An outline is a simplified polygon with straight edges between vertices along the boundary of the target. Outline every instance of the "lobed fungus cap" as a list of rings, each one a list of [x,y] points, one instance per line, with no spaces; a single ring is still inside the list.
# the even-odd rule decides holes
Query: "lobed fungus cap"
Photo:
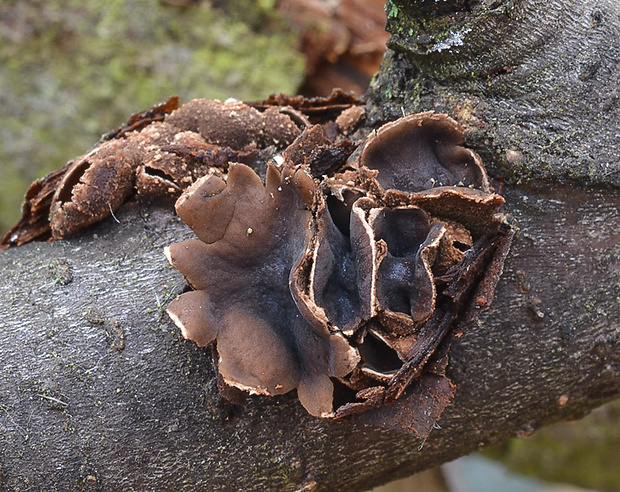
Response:
[[[212,176],[198,181],[179,199],[176,208],[179,215],[196,233],[199,239],[172,245],[166,251],[169,262],[186,276],[189,284],[197,290],[183,294],[168,306],[167,311],[185,336],[200,345],[216,342],[219,359],[218,369],[227,384],[253,393],[273,395],[285,393],[296,388],[301,402],[312,415],[327,416],[332,413],[333,384],[330,378],[348,375],[359,359],[356,350],[348,344],[341,334],[331,333],[318,318],[307,318],[308,312],[292,286],[306,257],[312,255],[311,232],[312,208],[316,192],[314,180],[302,170],[268,168],[265,186],[253,170],[242,164],[231,165],[227,181]]]
[[[489,181],[479,156],[472,150],[464,147],[464,128],[446,115],[426,112],[407,116],[386,124],[369,136],[365,143],[360,156],[360,165],[379,171],[377,179],[384,189],[394,189],[409,193],[416,192],[440,186],[471,186],[489,192]]]

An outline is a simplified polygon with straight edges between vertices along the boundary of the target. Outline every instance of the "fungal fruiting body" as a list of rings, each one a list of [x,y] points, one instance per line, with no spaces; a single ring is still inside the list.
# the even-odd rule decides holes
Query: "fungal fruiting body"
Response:
[[[342,334],[330,331],[326,322],[305,306],[303,297],[297,294],[299,279],[304,273],[306,258],[313,248],[312,211],[316,190],[313,179],[302,170],[268,168],[265,186],[254,171],[241,163],[230,168],[227,182],[213,176],[201,179],[180,198],[176,207],[179,216],[197,233],[198,239],[172,245],[165,251],[170,263],[186,275],[189,284],[197,289],[180,296],[168,306],[168,312],[181,329],[184,336],[202,346],[216,341],[219,358],[218,368],[227,384],[255,393],[270,395],[282,394],[296,388],[301,402],[313,415],[326,416],[332,412],[333,377],[343,377],[352,371],[359,358]]]
[[[302,132],[302,128],[318,123],[332,122],[327,127],[332,134],[336,127],[341,135],[353,130],[361,118],[359,101],[336,89],[330,97],[309,99],[279,95],[257,103],[248,104],[235,100],[224,101],[196,99],[178,107],[178,96],[132,116],[127,123],[108,133],[87,153],[69,162],[62,168],[31,184],[25,195],[21,219],[0,240],[0,250],[22,245],[34,240],[58,240],[78,235],[86,228],[109,216],[128,199],[135,196],[164,198],[177,197],[200,177],[209,174],[224,176],[230,162],[239,162],[264,170],[266,162],[286,149],[293,150],[292,144]],[[316,172],[337,167],[355,148],[351,142],[341,139],[336,147],[320,130],[315,134],[313,150],[306,156],[310,166],[317,165]]]
[[[183,221],[196,233],[197,238],[170,246],[165,252],[171,265],[180,271],[194,290],[181,294],[166,309],[185,337],[202,346],[214,343],[218,354],[218,368],[225,383],[254,394],[277,395],[296,389],[302,405],[314,416],[337,417],[362,413],[427,391],[428,408],[415,410],[431,415],[430,426],[448,403],[454,388],[444,374],[450,340],[490,302],[513,233],[499,210],[504,200],[492,191],[479,156],[463,146],[463,128],[444,114],[421,113],[389,123],[360,142],[361,152],[336,168],[326,164],[323,177],[314,172],[340,144],[324,127],[308,126],[273,163],[268,164],[264,183],[250,166],[231,163],[226,177],[206,176],[197,180],[178,200],[175,208]],[[428,424],[417,424],[415,431],[422,435],[430,431]]]

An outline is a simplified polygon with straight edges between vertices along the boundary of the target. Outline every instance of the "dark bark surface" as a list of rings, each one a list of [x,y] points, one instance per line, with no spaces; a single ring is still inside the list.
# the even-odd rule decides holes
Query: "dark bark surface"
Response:
[[[245,407],[231,407],[220,398],[210,352],[181,339],[176,328],[162,311],[168,300],[184,288],[184,279],[167,265],[161,248],[188,235],[188,231],[168,209],[128,204],[117,215],[119,223],[110,218],[78,239],[53,243],[34,243],[2,253],[0,260],[2,274],[0,352],[2,363],[0,417],[2,482],[6,489],[197,490],[328,490],[338,486],[354,491],[447,461],[485,444],[511,436],[528,433],[549,422],[579,415],[620,393],[620,250],[618,233],[620,192],[591,188],[578,193],[570,186],[507,189],[508,209],[519,221],[521,232],[516,239],[492,308],[452,346],[450,373],[458,388],[455,399],[424,444],[411,436],[345,421],[333,422],[309,417],[292,394],[277,398],[251,397]]]
[[[432,109],[450,114],[462,123],[469,131],[468,141],[483,158],[485,164],[515,183],[537,178],[585,183],[612,183],[620,186],[620,164],[616,152],[620,145],[620,43],[620,4],[614,0],[593,1],[555,0],[410,2],[403,0],[391,0],[387,3],[388,29],[391,34],[381,70],[370,90],[377,120],[394,119],[406,113]]]
[[[575,50],[576,35],[584,41],[575,54],[599,49],[601,60],[589,85],[594,97],[611,97],[611,104],[601,117],[609,133],[588,132],[602,111],[582,94],[577,110],[566,105],[567,117],[577,132],[545,148],[527,128],[533,117],[526,108],[535,105],[506,85],[490,89],[486,81],[463,81],[461,74],[442,75],[453,63],[448,57],[426,67],[412,54],[389,52],[373,90],[376,119],[400,115],[400,110],[443,109],[456,116],[471,130],[470,142],[495,172],[505,174],[506,211],[515,217],[520,231],[513,244],[492,306],[451,348],[449,374],[458,388],[455,398],[425,442],[409,435],[345,420],[336,422],[309,417],[292,393],[279,397],[250,397],[244,407],[232,407],[220,398],[210,351],[183,340],[162,309],[185,286],[182,276],[167,265],[162,247],[188,237],[191,232],[174,216],[171,205],[126,204],[117,214],[73,240],[32,244],[0,253],[0,476],[1,490],[361,490],[452,459],[484,445],[515,435],[527,435],[545,423],[577,417],[620,394],[620,195],[614,151],[618,137],[618,100],[597,87],[598,80],[617,72],[617,42],[601,36],[585,38],[580,30],[594,14],[576,2],[509,2],[520,13],[499,26],[519,30],[529,23],[534,32],[550,31],[548,15],[563,16],[565,29],[553,36],[541,36],[538,47],[525,59],[530,66],[552,66],[546,53]],[[597,3],[608,37],[619,29],[618,6],[610,1]],[[482,63],[484,45],[473,44],[452,57]],[[539,89],[550,94],[557,109],[560,92],[550,77]],[[536,124],[546,127],[558,123],[546,113],[536,113]],[[593,159],[573,160],[575,140]],[[409,30],[404,6],[399,6],[396,26]],[[486,7],[449,15],[463,22]],[[410,10],[423,9],[434,2],[413,3]],[[524,145],[513,149],[517,130]],[[506,10],[508,2],[486,2]],[[393,47],[403,44],[401,35],[393,37]]]

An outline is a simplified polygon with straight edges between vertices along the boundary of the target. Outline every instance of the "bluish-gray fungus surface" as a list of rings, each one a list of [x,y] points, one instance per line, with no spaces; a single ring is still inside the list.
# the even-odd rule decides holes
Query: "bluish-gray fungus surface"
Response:
[[[478,154],[465,147],[463,127],[446,115],[429,112],[407,116],[368,133],[361,103],[338,91],[326,98],[275,96],[258,103],[196,99],[180,107],[175,98],[131,118],[128,123],[105,135],[92,150],[30,186],[25,199],[22,220],[0,240],[0,249],[43,239],[57,240],[72,236],[109,215],[131,196],[178,197],[176,211],[197,237],[166,248],[167,260],[185,276],[191,290],[178,296],[166,309],[185,337],[201,346],[214,344],[223,397],[235,395],[231,387],[262,395],[280,395],[295,390],[302,405],[315,417],[347,417],[427,435],[456,390],[445,374],[451,341],[490,304],[514,230],[499,211],[504,199],[494,192]]]
[[[243,164],[230,164],[227,177],[206,176],[197,180],[176,202],[178,215],[194,230],[198,238],[170,246],[165,252],[171,264],[184,274],[193,291],[181,294],[166,309],[185,337],[201,345],[216,344],[219,371],[226,384],[256,394],[277,395],[296,389],[301,403],[314,416],[337,418],[355,414],[369,422],[376,421],[378,408],[406,404],[431,418],[413,418],[403,426],[425,436],[453,395],[454,388],[445,375],[449,342],[491,301],[498,274],[507,251],[513,231],[499,210],[504,200],[492,191],[479,156],[463,146],[463,129],[453,120],[442,114],[422,113],[394,121],[356,142],[359,148],[337,166],[324,166],[326,175],[315,172],[326,149],[342,147],[340,134],[331,122],[304,127],[296,140],[268,163],[264,183],[253,169]]]

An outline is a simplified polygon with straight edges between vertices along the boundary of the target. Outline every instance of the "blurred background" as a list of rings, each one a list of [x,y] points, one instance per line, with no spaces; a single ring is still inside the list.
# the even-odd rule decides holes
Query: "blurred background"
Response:
[[[598,408],[579,421],[558,423],[544,428],[530,435],[512,439],[450,462],[436,469],[428,470],[403,480],[398,480],[373,490],[373,492],[572,492],[600,491],[607,492],[620,492],[620,402],[616,401]]]
[[[97,2],[70,0],[4,0],[0,1],[0,235],[18,220],[23,195],[31,182],[91,149],[101,135],[125,122],[131,114],[142,111],[177,93],[183,103],[194,98],[261,100],[273,93],[328,95],[336,86],[361,96],[378,69],[387,39],[383,0],[159,0],[136,0]],[[620,403],[604,406],[577,423],[560,423],[522,439],[515,439],[410,478],[379,488],[374,492],[496,492],[620,491]]]

